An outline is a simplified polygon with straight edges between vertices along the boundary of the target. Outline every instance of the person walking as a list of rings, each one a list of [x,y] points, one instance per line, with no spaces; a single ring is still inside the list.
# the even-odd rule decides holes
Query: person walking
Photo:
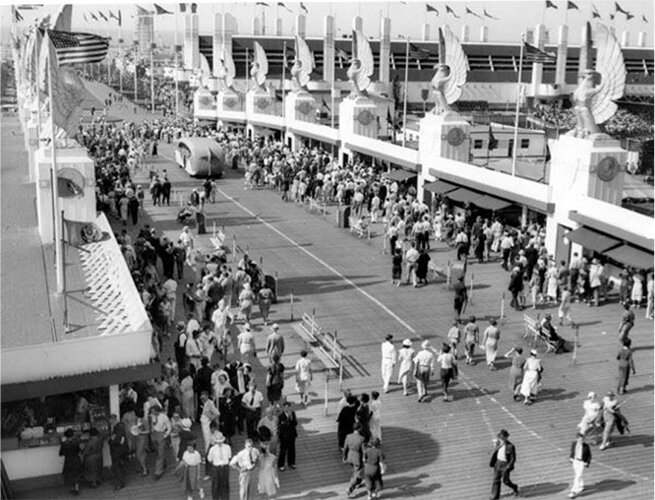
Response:
[[[562,327],[564,320],[568,320],[570,325],[573,326],[573,321],[570,314],[571,304],[571,297],[572,297],[570,289],[568,285],[563,285],[561,290],[560,303],[558,310],[559,325]]]
[[[252,485],[254,476],[253,472],[258,462],[260,452],[254,448],[252,439],[246,439],[244,445],[244,449],[232,457],[230,461],[230,466],[239,472],[239,500],[251,500]]]
[[[371,391],[371,401],[369,405],[370,411],[370,415],[369,426],[370,430],[371,440],[377,439],[380,441],[382,440],[381,429],[381,414],[382,404],[380,398],[380,393],[376,391]]]
[[[401,285],[402,277],[402,265],[403,259],[402,254],[402,250],[392,247],[391,251],[392,253],[392,275],[391,284],[398,287]]]
[[[301,349],[300,354],[300,358],[296,363],[295,367],[296,375],[296,387],[300,396],[300,403],[307,407],[309,403],[310,398],[309,394],[309,390],[313,376],[311,368],[311,362],[307,357],[307,351]]]
[[[628,391],[626,388],[628,384],[630,372],[631,370],[633,375],[636,374],[632,350],[631,347],[632,342],[630,338],[626,338],[623,342],[623,345],[619,351],[617,356],[618,364],[618,380],[617,393],[621,395]]]
[[[269,358],[270,363],[276,355],[280,358],[283,354],[285,350],[285,341],[283,336],[279,332],[279,325],[274,323],[271,327],[271,332],[267,338],[266,345],[266,353]]]
[[[337,430],[338,446],[341,451],[343,451],[344,443],[347,436],[353,432],[355,424],[357,408],[357,401],[356,397],[352,395],[347,395],[345,404],[338,413],[337,420]]]
[[[274,354],[270,365],[267,370],[266,379],[267,397],[270,403],[277,406],[282,397],[282,393],[284,384],[284,375],[285,367],[280,361],[280,357],[278,354]]]
[[[471,316],[468,322],[464,328],[464,337],[465,347],[466,365],[475,364],[473,360],[473,356],[475,355],[475,349],[479,342],[479,327],[476,323],[476,316]]]
[[[296,468],[295,462],[296,454],[295,442],[297,437],[297,418],[295,412],[291,409],[291,402],[285,401],[283,405],[283,410],[278,419],[278,434],[280,445],[280,451],[278,465],[280,469],[284,471],[285,463],[292,469]]]
[[[468,301],[468,295],[466,286],[464,282],[464,276],[460,276],[457,281],[453,286],[454,292],[454,303],[455,319],[459,319],[461,315],[465,308]]]
[[[430,349],[430,344],[428,340],[424,340],[421,345],[421,351],[414,357],[413,362],[415,369],[415,374],[418,397],[418,402],[423,402],[428,395],[428,388],[430,377],[434,374],[435,368],[435,358]]]
[[[490,319],[489,324],[483,335],[482,347],[483,346],[485,350],[486,362],[491,371],[496,371],[495,362],[497,356],[499,337],[500,339],[500,330],[497,326],[497,321],[494,319]]]
[[[530,352],[530,356],[526,361],[523,368],[524,370],[524,375],[520,390],[521,395],[524,396],[524,404],[529,405],[533,403],[538,393],[538,387],[543,370],[537,351],[533,349]]]
[[[379,494],[383,488],[383,482],[382,478],[384,465],[384,455],[381,450],[380,443],[380,439],[376,438],[372,438],[363,448],[364,480],[369,499],[375,499],[379,498]]]
[[[251,331],[250,323],[245,323],[242,330],[237,337],[237,346],[244,362],[248,362],[256,356],[256,350],[255,339]]]
[[[410,244],[410,248],[406,251],[404,260],[407,264],[407,277],[406,284],[410,284],[410,278],[415,289],[418,285],[418,282],[416,273],[419,256],[419,252],[416,248],[416,243],[412,241]]]
[[[211,474],[209,470],[207,475],[211,475],[212,485],[211,489],[213,500],[229,500],[230,495],[229,480],[229,464],[232,457],[232,451],[230,446],[226,442],[225,436],[219,432],[213,433],[213,442],[207,455],[206,466],[207,468],[211,467]]]
[[[257,295],[259,309],[265,326],[268,325],[268,320],[270,308],[274,295],[273,290],[264,282]]]
[[[575,498],[582,492],[584,488],[583,473],[585,468],[589,468],[591,461],[591,453],[589,445],[585,441],[585,437],[583,433],[577,433],[576,440],[571,445],[569,459],[572,464],[574,475],[573,483],[568,498]]]
[[[151,418],[150,433],[151,441],[156,450],[155,469],[155,480],[160,479],[164,472],[167,447],[167,441],[171,432],[171,424],[167,415],[162,411],[160,406],[151,406]]]
[[[149,440],[150,430],[144,418],[139,418],[135,424],[131,427],[130,432],[135,440],[135,452],[136,458],[141,470],[141,475],[145,477],[148,473],[147,466],[147,451]]]
[[[450,345],[444,343],[442,347],[442,351],[438,354],[437,361],[440,367],[440,378],[442,383],[443,393],[443,399],[446,403],[452,400],[448,392],[450,382],[455,378],[456,368],[456,360],[451,350]]]
[[[383,383],[383,391],[388,394],[389,390],[389,387],[395,364],[397,360],[397,352],[395,347],[392,342],[393,336],[394,335],[388,334],[381,346],[381,371]]]
[[[212,432],[211,430],[212,424],[218,425],[220,414],[213,400],[209,396],[209,394],[206,390],[200,393],[200,402],[201,408],[200,421],[204,444],[204,452],[207,453],[212,441]]]
[[[187,494],[187,500],[192,500],[195,492],[198,491],[200,498],[204,498],[204,491],[200,486],[200,466],[202,462],[201,454],[196,450],[196,441],[189,441],[182,457],[175,470],[182,473],[182,482],[186,496]]]
[[[89,432],[90,437],[82,453],[82,458],[84,469],[84,479],[90,483],[92,488],[96,488],[100,483],[102,479],[103,469],[103,449],[104,443],[102,438],[99,434],[97,428],[92,427]]]
[[[343,452],[343,462],[351,465],[353,470],[348,488],[346,494],[350,498],[355,489],[361,485],[364,479],[363,460],[363,448],[365,440],[361,433],[362,428],[360,424],[356,424],[352,433],[347,436],[344,443]]]
[[[245,411],[245,418],[246,430],[248,438],[254,440],[256,439],[257,431],[257,425],[261,417],[263,397],[262,393],[257,389],[257,385],[251,380],[248,384],[248,390],[241,399],[242,404]]]
[[[63,475],[65,484],[73,495],[79,496],[80,492],[80,483],[84,470],[82,461],[80,457],[81,452],[80,448],[79,441],[76,437],[72,428],[69,428],[65,431],[59,451],[59,455],[64,457]]]
[[[505,358],[511,359],[511,365],[509,377],[509,388],[512,393],[514,401],[520,400],[520,390],[524,375],[523,371],[523,367],[525,364],[526,358],[522,355],[523,349],[519,346],[513,348],[504,355]]]
[[[129,451],[125,430],[123,424],[119,422],[117,415],[113,414],[110,417],[110,425],[111,433],[108,439],[108,443],[110,451],[112,466],[111,466],[114,479],[114,490],[117,491],[121,489],[125,486],[125,461]]]
[[[510,474],[514,470],[516,459],[516,453],[514,445],[508,440],[509,434],[504,428],[497,435],[496,445],[491,457],[490,465],[494,470],[491,495],[490,500],[498,500],[500,497],[501,481],[512,490],[515,496],[519,496],[519,487],[511,481]]]
[[[634,325],[635,319],[635,315],[630,306],[629,302],[626,302],[623,304],[624,310],[618,330],[618,339],[620,344],[623,345],[624,340],[628,338],[630,332]]]
[[[599,425],[599,420],[601,409],[601,405],[596,398],[596,393],[592,392],[589,392],[583,404],[584,414],[579,424],[578,425],[579,433],[585,436],[587,435],[590,429]]]
[[[415,351],[412,347],[412,343],[410,339],[405,339],[402,343],[402,347],[398,352],[398,356],[399,370],[397,383],[402,383],[404,397],[409,394],[408,390],[409,382],[412,373],[413,361]]]
[[[258,491],[261,495],[266,495],[266,499],[272,499],[275,495],[280,485],[276,467],[277,457],[266,447],[262,446],[259,458]]]

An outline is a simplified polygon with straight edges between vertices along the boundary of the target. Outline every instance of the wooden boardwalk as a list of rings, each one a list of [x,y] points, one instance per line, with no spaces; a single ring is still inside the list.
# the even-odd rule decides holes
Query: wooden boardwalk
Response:
[[[520,485],[523,498],[564,498],[573,479],[567,452],[582,414],[582,402],[589,390],[602,394],[616,387],[616,333],[620,311],[616,303],[593,309],[576,303],[571,314],[580,325],[580,348],[575,366],[570,354],[542,355],[545,385],[537,403],[530,407],[513,402],[508,390],[508,363],[500,363],[499,370],[491,373],[482,362],[474,366],[460,366],[460,377],[453,390],[454,402],[444,403],[438,396],[426,404],[418,404],[414,396],[404,397],[398,385],[382,397],[383,448],[389,465],[383,498],[406,499],[488,499],[492,474],[488,464],[493,439],[500,428],[508,429],[519,456],[513,480]],[[271,319],[279,323],[288,346],[282,362],[291,368],[304,345],[291,326],[290,294],[295,295],[294,318],[315,310],[317,321],[327,329],[338,330],[340,339],[347,347],[348,358],[357,361],[358,369],[347,366],[353,375],[344,385],[357,393],[380,389],[380,342],[390,332],[398,343],[405,338],[430,339],[435,346],[444,338],[452,320],[452,294],[444,284],[432,284],[424,288],[390,286],[390,258],[381,254],[382,240],[363,241],[334,226],[333,214],[324,218],[298,205],[282,203],[275,191],[244,191],[242,177],[230,171],[226,179],[219,181],[219,203],[206,205],[209,229],[214,221],[245,248],[247,244],[254,261],[262,255],[267,273],[278,271],[280,302],[272,308]],[[653,326],[639,310],[633,334],[637,374],[632,379],[624,408],[632,433],[615,437],[613,446],[601,452],[594,446],[592,466],[585,474],[586,495],[601,499],[653,499]],[[339,397],[337,383],[330,381],[328,413],[325,417],[322,400],[324,377],[319,373],[313,386],[317,399],[307,408],[296,408],[301,428],[297,444],[297,470],[280,472],[280,499],[315,499],[344,498],[350,471],[341,462],[336,442],[335,410]],[[469,274],[475,275],[474,304],[467,312],[481,318],[499,315],[501,292],[507,288],[508,275],[495,263],[470,265]],[[183,498],[182,486],[169,472],[160,480],[130,476],[127,487],[116,495],[108,486],[82,492],[84,498]],[[522,315],[506,308],[508,315],[501,328],[500,352],[505,352],[515,345],[530,348],[523,336]],[[148,222],[175,238],[182,228],[174,221],[178,207],[153,207],[147,202]],[[172,164],[163,162],[155,167],[167,169],[175,188],[186,189],[200,185]],[[25,498],[56,498],[69,496],[62,489],[34,489],[21,495]],[[260,352],[268,333],[257,314],[252,322]],[[440,266],[455,256],[449,248],[435,248],[430,255]],[[285,394],[296,403],[291,374],[287,374]],[[256,379],[263,385],[264,355],[255,365]],[[162,156],[173,157],[170,146],[159,148]],[[560,332],[566,339],[573,339],[571,330],[563,327]],[[236,477],[232,476],[233,498],[237,498]],[[441,395],[433,383],[432,394]]]

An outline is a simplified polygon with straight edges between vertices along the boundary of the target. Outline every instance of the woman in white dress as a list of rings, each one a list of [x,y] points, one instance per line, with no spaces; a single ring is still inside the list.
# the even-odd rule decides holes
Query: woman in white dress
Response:
[[[531,350],[530,356],[526,361],[524,365],[524,375],[521,387],[520,392],[524,397],[524,404],[528,405],[532,404],[538,393],[538,386],[540,379],[540,375],[543,370],[536,350]]]
[[[589,429],[599,425],[599,421],[601,406],[597,400],[595,392],[589,392],[587,397],[583,403],[584,415],[578,426],[581,434],[586,435]]]
[[[483,335],[482,347],[485,349],[486,359],[487,364],[492,371],[495,371],[496,369],[494,364],[497,356],[498,346],[500,335],[500,331],[497,327],[497,321],[494,319],[490,319],[490,324],[485,331]]]
[[[270,499],[270,498],[274,497],[279,487],[279,481],[277,471],[277,457],[270,452],[266,447],[262,447],[258,462],[259,464],[258,487],[258,492]]]
[[[547,295],[550,302],[556,302],[558,293],[558,271],[555,262],[551,261],[548,269],[546,273],[546,279]]]
[[[412,369],[413,359],[415,355],[415,351],[412,347],[412,343],[410,339],[405,339],[402,343],[402,347],[398,353],[399,370],[398,377],[398,383],[402,383],[403,387],[404,395],[408,396],[408,385],[410,381],[410,376],[413,371]]]
[[[381,407],[382,407],[380,399],[379,400],[380,393],[376,391],[372,391],[371,396],[371,401],[369,407],[371,412],[371,416],[369,424],[370,428],[371,440],[377,439],[381,441],[382,440],[381,431]]]
[[[640,308],[639,307],[643,298],[643,285],[641,277],[638,273],[635,273],[632,278],[633,278],[633,282],[631,294],[632,306],[636,308]]]

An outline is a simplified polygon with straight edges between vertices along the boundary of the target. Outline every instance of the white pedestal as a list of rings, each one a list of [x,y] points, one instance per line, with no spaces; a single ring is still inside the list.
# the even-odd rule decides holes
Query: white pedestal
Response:
[[[250,90],[246,95],[246,113],[251,114],[265,114],[269,115],[274,114],[274,98],[264,90],[260,89]]]
[[[460,116],[454,113],[447,115],[436,115],[429,112],[419,123],[419,155],[423,163],[422,158],[435,157],[445,158],[468,163],[470,147],[470,124]]]
[[[553,188],[554,199],[560,200],[561,196],[580,195],[587,196],[616,205],[620,205],[623,197],[624,177],[625,166],[627,161],[627,151],[621,148],[619,141],[603,134],[596,134],[588,138],[578,138],[564,135],[550,143],[551,156],[551,163],[550,184]]]
[[[26,137],[28,158],[28,178],[30,183],[35,182],[37,177],[35,156],[36,152],[39,147],[39,132],[36,118],[31,118],[28,122],[25,137]]]
[[[379,123],[377,106],[371,99],[364,97],[358,97],[354,99],[348,97],[342,101],[339,106],[339,127],[342,139],[346,140],[349,135],[354,134],[377,139],[378,135]]]
[[[78,180],[84,193],[73,197],[60,183],[59,196],[59,210],[64,212],[65,219],[81,222],[91,222],[96,220],[95,176],[94,163],[88,156],[85,150],[80,148],[62,149],[58,148],[56,152],[57,168],[57,175],[61,178]],[[37,213],[39,234],[43,244],[50,244],[54,242],[51,170],[52,163],[51,148],[40,148],[35,152],[37,193]]]
[[[285,115],[288,120],[303,122],[314,123],[317,121],[316,114],[317,104],[315,99],[307,91],[294,92],[288,93],[285,99]]]

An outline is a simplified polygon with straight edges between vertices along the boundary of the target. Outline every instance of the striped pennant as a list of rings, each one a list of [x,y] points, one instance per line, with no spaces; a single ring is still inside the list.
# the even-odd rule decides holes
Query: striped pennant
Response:
[[[48,34],[56,51],[58,66],[77,64],[96,63],[101,61],[106,57],[109,47],[109,39],[97,35],[85,33],[76,33],[53,30],[48,30]]]
[[[536,63],[543,63],[551,61],[553,62],[557,60],[557,56],[552,53],[544,51],[526,42],[524,42],[525,57],[526,61]]]

